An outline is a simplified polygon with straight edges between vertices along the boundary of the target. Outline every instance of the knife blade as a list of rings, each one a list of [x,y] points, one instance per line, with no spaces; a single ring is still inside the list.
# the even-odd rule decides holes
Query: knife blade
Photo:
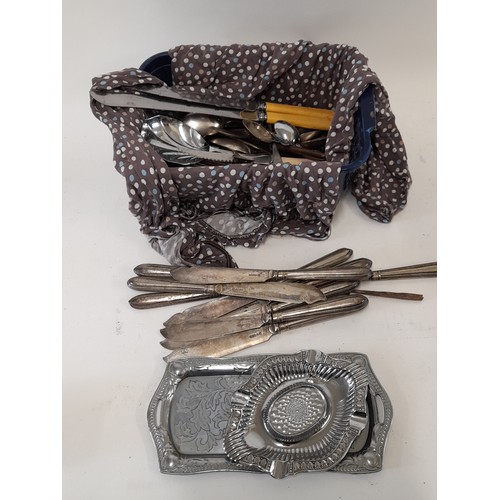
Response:
[[[329,313],[298,319],[287,321],[273,325],[264,325],[258,328],[226,335],[218,338],[193,342],[173,342],[166,339],[159,343],[164,347],[173,351],[166,358],[167,360],[193,356],[222,357],[268,341],[272,337],[278,334],[300,327],[325,321],[357,312],[365,308],[368,304],[366,297],[352,295],[357,299],[352,301],[351,306],[342,309],[338,311],[333,310]]]
[[[167,111],[185,113],[209,114],[232,119],[242,119],[239,110],[234,108],[222,107],[218,107],[197,102],[192,102],[181,99],[177,99],[167,98],[140,91],[128,92],[123,91],[99,92],[92,90],[89,95],[98,102],[104,105],[114,107],[120,107],[152,109],[159,111]],[[249,119],[254,119],[258,118],[257,113]]]
[[[223,295],[289,303],[304,303],[311,304],[326,299],[319,289],[310,285],[298,283],[280,283],[275,282],[267,283],[243,283],[207,285],[197,285],[181,283],[172,283],[166,282],[158,286],[158,292],[161,288],[165,295],[165,305],[170,303],[170,293],[200,293],[208,295],[210,297],[215,297]],[[152,304],[152,307],[160,307],[162,303],[162,293],[154,293],[152,294],[143,294],[133,298],[130,302],[132,306],[143,309],[147,308],[147,304]],[[153,300],[149,301],[148,295],[153,295]]]
[[[206,266],[196,266],[194,267],[180,267],[171,271],[171,276],[177,281],[185,283],[202,284],[254,282],[252,283],[282,280],[318,280],[322,279],[333,280],[358,280],[369,279],[371,273],[370,270],[360,267],[338,269],[338,268],[310,270],[293,270],[289,271],[273,270],[245,269],[217,268]]]
[[[206,339],[213,339],[237,332],[259,328],[267,324],[274,325],[283,322],[301,319],[310,316],[327,314],[332,311],[341,311],[347,309],[360,301],[368,300],[364,297],[356,295],[345,295],[332,298],[321,303],[304,306],[299,306],[281,311],[277,310],[271,306],[264,308],[258,313],[241,316],[199,321],[194,320],[186,321],[182,319],[169,325],[161,330],[162,335],[169,340],[179,342],[191,342]]]
[[[327,299],[338,295],[345,295],[354,290],[358,286],[360,282],[356,281],[347,281],[345,282],[338,282],[328,283],[319,287],[320,290]],[[233,311],[223,316],[225,318],[230,316],[232,317],[246,315],[260,312],[265,304],[263,301],[255,301],[250,304]],[[273,303],[271,305],[274,311],[280,311],[295,307],[295,305],[290,303]]]

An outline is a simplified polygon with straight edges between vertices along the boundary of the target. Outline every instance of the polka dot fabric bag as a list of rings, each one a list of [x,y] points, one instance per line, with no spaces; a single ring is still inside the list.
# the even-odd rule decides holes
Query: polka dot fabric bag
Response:
[[[367,60],[356,48],[344,45],[299,43],[225,46],[199,45],[182,45],[169,50],[173,83],[176,88],[208,93],[215,98],[257,100],[332,109],[334,116],[326,141],[324,161],[303,160],[298,166],[285,162],[268,164],[234,163],[223,165],[197,165],[181,167],[167,163],[141,135],[141,126],[148,115],[145,109],[106,106],[91,99],[91,107],[95,116],[108,126],[113,136],[115,169],[124,177],[130,200],[129,207],[152,246],[172,264],[194,265],[237,266],[225,248],[232,245],[258,246],[268,234],[306,237],[317,241],[329,237],[332,219],[341,196],[341,168],[348,163],[354,132],[353,120],[361,94],[370,84],[374,89],[376,125],[371,135],[371,151],[368,160],[350,176],[350,189],[360,208],[368,217],[387,224],[405,205],[411,181],[404,145],[391,110],[388,96],[378,77],[367,65]],[[131,68],[93,78],[92,90],[132,89],[136,86],[162,86],[166,83],[145,71]]]

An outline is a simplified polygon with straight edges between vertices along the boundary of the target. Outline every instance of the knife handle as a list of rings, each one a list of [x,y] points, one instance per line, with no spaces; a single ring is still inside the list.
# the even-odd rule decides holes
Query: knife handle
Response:
[[[205,299],[214,297],[212,294],[202,293],[151,293],[147,294],[143,294],[136,296],[129,300],[130,306],[136,309],[147,309],[188,302]]]
[[[275,103],[266,103],[266,122],[272,124],[282,120],[287,122],[295,126],[309,129],[324,130],[329,130],[334,116],[334,111],[330,110],[300,106],[293,106]]]
[[[147,277],[166,278],[172,278],[171,273],[172,270],[177,268],[178,266],[165,265],[159,264],[141,264],[134,268],[134,272],[139,276]]]
[[[177,283],[172,280],[168,278],[147,277],[141,276],[136,276],[131,278],[127,281],[127,285],[130,289],[139,291],[152,292],[165,292],[172,291],[171,287]]]
[[[127,283],[129,288],[140,291],[153,292],[191,293],[211,293],[214,289],[214,285],[204,285],[190,284],[154,278],[140,276],[129,279]]]
[[[308,279],[315,280],[319,279],[330,280],[356,280],[369,279],[371,272],[363,267],[354,267],[348,268],[319,269],[311,271],[307,270],[275,271],[271,274],[273,279],[310,280]]]
[[[305,318],[289,320],[274,325],[274,329],[276,334],[300,327],[325,321],[357,312],[365,308],[369,302],[367,298],[360,295],[351,295],[351,297],[355,297],[358,299],[346,308],[335,311],[334,310],[327,314],[323,314],[305,317]]]
[[[348,261],[338,266],[338,268],[344,269],[347,268],[353,268],[355,267],[367,269],[371,269],[372,264],[373,264],[371,260],[366,258],[360,258],[349,261]]]
[[[321,268],[332,267],[339,265],[343,263],[349,259],[353,255],[353,250],[346,248],[341,248],[315,260],[301,267],[300,269],[307,269],[312,270]]]
[[[355,294],[351,295],[342,295],[320,303],[304,306],[290,308],[283,311],[270,312],[271,322],[278,323],[285,321],[297,319],[302,319],[306,316],[322,315],[331,313],[332,312],[347,309],[367,300],[366,298],[360,295]]]
[[[370,280],[401,279],[409,278],[432,277],[437,277],[437,262],[433,262],[431,263],[419,264],[410,266],[406,266],[382,270],[376,270],[371,272]]]
[[[293,115],[277,113],[266,113],[266,123],[273,124],[279,121],[285,121],[295,126],[307,129],[329,131],[333,118],[324,117]]]
[[[342,263],[334,267],[338,269],[351,269],[356,268],[370,270],[372,265],[372,260],[365,258],[360,258]],[[332,285],[332,281],[327,279],[328,280],[319,280],[308,282],[307,283],[315,286],[322,287],[326,285]],[[363,279],[369,278],[369,274],[367,274]],[[357,283],[359,284],[359,280]]]
[[[309,107],[305,106],[285,104],[273,102],[265,102],[265,110],[268,112],[272,112],[284,114],[288,115],[307,116],[314,116],[333,117],[334,113],[332,109]]]

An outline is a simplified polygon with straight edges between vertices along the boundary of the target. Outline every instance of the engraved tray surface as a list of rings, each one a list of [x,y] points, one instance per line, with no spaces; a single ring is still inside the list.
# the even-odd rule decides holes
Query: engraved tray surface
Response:
[[[392,406],[386,393],[376,378],[365,355],[356,353],[339,353],[326,355],[318,351],[302,351],[293,355],[266,355],[231,358],[188,358],[167,363],[166,371],[148,409],[148,424],[157,449],[161,473],[186,474],[220,471],[266,472],[277,478],[306,471],[327,470],[355,473],[375,472],[381,469],[386,438],[392,418]]]

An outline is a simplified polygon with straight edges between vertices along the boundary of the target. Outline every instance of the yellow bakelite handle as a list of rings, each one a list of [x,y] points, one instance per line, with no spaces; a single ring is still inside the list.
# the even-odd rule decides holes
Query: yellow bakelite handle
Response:
[[[329,109],[308,107],[283,104],[272,102],[266,102],[266,111],[268,112],[282,114],[302,115],[313,116],[317,116],[330,117],[330,122],[333,117],[333,111]]]
[[[334,114],[333,110],[283,104],[272,102],[266,102],[266,106],[267,122],[271,124],[281,120],[285,121],[295,126],[310,129],[325,130],[329,130]]]
[[[271,112],[268,109],[266,122],[272,124],[278,121],[285,121],[297,127],[300,127],[308,129],[323,130],[329,130],[333,117],[333,111],[328,114],[292,114]]]

